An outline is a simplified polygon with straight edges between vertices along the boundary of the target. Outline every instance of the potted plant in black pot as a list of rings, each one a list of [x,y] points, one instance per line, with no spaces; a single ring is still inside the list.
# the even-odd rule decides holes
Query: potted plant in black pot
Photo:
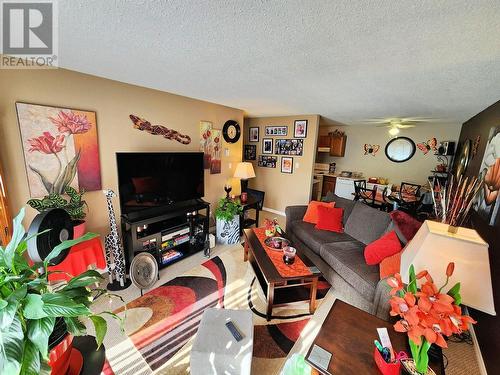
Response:
[[[86,232],[85,223],[85,218],[86,216],[85,207],[89,208],[83,197],[85,191],[83,190],[79,192],[70,186],[66,186],[65,192],[69,199],[67,199],[60,194],[52,193],[40,199],[30,199],[27,204],[38,211],[43,212],[49,209],[58,208],[64,209],[70,216],[74,224],[74,239],[81,236]]]
[[[239,232],[240,230],[240,215],[242,211],[242,207],[239,200],[233,200],[229,198],[221,198],[215,211],[216,223],[216,232],[217,242],[221,244],[234,244],[238,242],[240,238]]]
[[[64,241],[55,247],[43,261],[30,266],[25,255],[28,239],[22,221],[24,217],[24,207],[14,220],[12,241],[4,247],[0,247],[0,374],[38,374],[42,373],[65,374],[67,370],[71,353],[73,336],[84,335],[87,330],[81,319],[87,318],[94,324],[97,346],[101,345],[107,330],[107,324],[102,315],[107,313],[119,320],[116,315],[107,312],[96,314],[91,311],[90,307],[95,299],[107,293],[106,290],[88,287],[98,282],[103,278],[97,271],[89,270],[73,278],[68,282],[56,288],[49,284],[48,277],[53,271],[48,271],[48,266],[62,251],[81,242],[94,238],[98,234],[88,233],[76,239]]]

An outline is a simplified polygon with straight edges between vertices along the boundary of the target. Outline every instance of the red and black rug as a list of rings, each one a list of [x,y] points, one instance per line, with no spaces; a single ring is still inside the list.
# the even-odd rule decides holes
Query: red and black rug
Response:
[[[111,374],[143,374],[156,373],[183,374],[189,372],[189,351],[204,310],[211,307],[238,309],[251,309],[254,314],[254,343],[252,369],[254,373],[274,373],[280,368],[309,319],[307,303],[296,309],[274,309],[274,319],[267,323],[264,315],[265,307],[262,294],[251,268],[242,259],[242,249],[236,247],[207,261],[183,275],[171,280],[126,304],[126,315],[125,328],[126,334],[119,343],[107,348],[107,356],[109,364],[105,372]],[[325,282],[320,285],[318,297],[324,297],[330,286]],[[119,314],[124,314],[125,307],[115,310]]]

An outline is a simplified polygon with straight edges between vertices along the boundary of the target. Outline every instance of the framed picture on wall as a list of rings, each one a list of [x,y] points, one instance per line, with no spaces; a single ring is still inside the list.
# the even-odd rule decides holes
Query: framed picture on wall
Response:
[[[273,140],[269,138],[264,138],[263,140],[262,149],[262,153],[265,154],[272,154],[273,152]]]
[[[244,159],[247,160],[256,160],[256,145],[245,145],[244,150]]]
[[[294,138],[306,138],[307,136],[307,130],[308,120],[295,120],[294,123]]]
[[[284,173],[292,174],[293,172],[293,158],[291,157],[287,157],[283,156],[285,157],[281,157],[281,172]]]
[[[287,136],[288,132],[288,126],[266,126],[265,129],[265,135],[268,136]]]
[[[287,155],[302,156],[303,152],[303,139],[279,139],[275,141],[275,148],[274,153],[281,155]]]
[[[261,167],[272,168],[276,168],[277,161],[277,157],[275,156],[264,156],[260,155],[259,157],[258,166]]]
[[[249,130],[249,141],[252,142],[259,142],[259,127],[250,127]]]

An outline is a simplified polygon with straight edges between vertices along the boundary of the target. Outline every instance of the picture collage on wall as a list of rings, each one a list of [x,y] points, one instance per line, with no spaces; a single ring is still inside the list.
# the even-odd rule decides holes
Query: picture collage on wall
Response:
[[[303,156],[304,140],[307,136],[308,120],[295,120],[293,128],[293,139],[274,139],[269,137],[283,137],[288,135],[288,126],[265,126],[264,129],[265,138],[262,139],[261,149],[257,150],[257,146],[248,144],[244,148],[244,160],[258,160],[257,166],[265,168],[275,168],[280,161],[280,170],[282,173],[293,174],[293,156]],[[259,127],[255,126],[248,129],[248,142],[260,142]],[[277,156],[270,156],[273,155],[283,155],[279,161]],[[261,155],[256,154],[259,150]]]
[[[259,167],[272,168],[276,168],[277,161],[277,157],[275,156],[266,156],[260,155],[259,158],[258,165]]]

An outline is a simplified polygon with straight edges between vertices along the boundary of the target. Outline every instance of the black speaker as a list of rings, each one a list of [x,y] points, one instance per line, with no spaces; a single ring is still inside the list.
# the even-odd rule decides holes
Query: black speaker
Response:
[[[454,155],[455,149],[455,142],[449,141],[441,141],[438,147],[437,152],[438,155],[448,155],[446,156]]]

